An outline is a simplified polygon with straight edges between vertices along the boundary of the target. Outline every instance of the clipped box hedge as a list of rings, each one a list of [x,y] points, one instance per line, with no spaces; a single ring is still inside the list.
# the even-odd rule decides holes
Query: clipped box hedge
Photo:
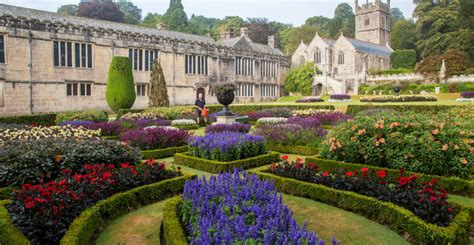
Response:
[[[368,104],[366,105],[348,105],[346,113],[348,115],[354,116],[363,111],[368,110],[378,109],[387,110],[392,110],[401,112],[424,113],[437,113],[444,110],[452,109],[457,107],[461,107],[463,106],[439,105],[383,105],[374,105]],[[469,106],[464,106],[467,107]]]
[[[415,174],[419,176],[420,180],[425,182],[436,178],[441,186],[446,189],[449,193],[461,195],[463,196],[474,197],[474,180],[468,180],[455,177],[446,177],[423,174],[411,172],[405,172],[411,174]],[[333,160],[324,159],[316,157],[307,157],[306,160],[307,163],[313,163],[318,165],[320,169],[324,171],[327,170],[331,171],[331,170],[340,168],[344,168],[351,171],[355,170],[359,170],[362,168],[367,168],[371,170],[378,170],[385,169],[389,174],[398,176],[399,170],[395,169],[391,169],[369,165],[349,163],[345,163]]]
[[[265,110],[277,108],[287,108],[291,110],[297,110],[316,109],[320,109],[335,110],[335,105],[309,105],[287,104],[289,105],[281,104],[273,104],[267,103],[265,104],[251,104],[233,105],[229,105],[230,109],[233,113],[240,114],[246,114],[250,112],[260,111]],[[207,107],[210,111],[211,114],[217,112],[222,111],[223,105],[208,105]]]
[[[188,150],[188,146],[184,146],[180,147],[173,147],[162,149],[153,150],[149,150],[141,151],[142,157],[142,158],[147,160],[150,159],[160,159],[170,157],[177,153],[187,152]]]
[[[305,146],[287,146],[279,144],[273,143],[267,143],[267,147],[273,151],[274,151],[287,154],[293,154],[305,156],[311,156],[318,155],[320,151],[320,148],[317,148]]]
[[[187,240],[186,236],[180,221],[179,208],[182,203],[181,196],[177,196],[169,200],[165,205],[163,211],[163,229],[164,239],[167,245],[185,245],[189,244]]]
[[[232,172],[235,168],[243,170],[257,167],[280,161],[278,152],[271,152],[267,154],[245,159],[228,162],[222,162],[204,159],[192,156],[187,153],[178,153],[174,155],[174,163],[180,165],[186,166],[191,168],[209,172],[217,174],[221,172]]]
[[[452,223],[447,227],[440,227],[433,224],[429,224],[424,221],[411,212],[403,208],[389,202],[384,202],[372,197],[364,196],[353,192],[338,190],[318,184],[282,177],[264,172],[268,167],[257,168],[248,172],[257,174],[260,178],[274,181],[276,188],[280,191],[288,194],[302,197],[321,202],[352,212],[360,214],[374,221],[388,226],[394,231],[398,233],[411,242],[415,244],[464,244],[468,242],[469,238],[469,229],[472,218],[474,212],[473,208],[465,207],[455,203],[450,203],[460,211],[455,217]]]
[[[142,206],[151,204],[182,193],[186,181],[196,178],[196,175],[192,175],[184,173],[182,176],[135,188],[125,192],[119,193],[99,202],[85,210],[73,221],[64,237],[61,239],[60,244],[68,245],[72,244],[79,245],[86,245],[92,243],[95,235],[99,233],[101,229],[105,227],[116,218]],[[17,229],[13,225],[9,213],[5,207],[9,202],[8,200],[0,201],[0,244],[30,244],[27,238]]]
[[[11,191],[12,192],[14,188],[12,187],[4,187],[0,188],[0,200],[5,200],[10,199],[11,195]]]
[[[120,136],[102,136],[101,138],[105,140],[114,140],[118,141],[120,140]]]
[[[16,116],[0,117],[0,124],[33,124],[42,126],[46,126],[55,125],[56,119],[57,114],[34,114],[32,115],[20,115]]]

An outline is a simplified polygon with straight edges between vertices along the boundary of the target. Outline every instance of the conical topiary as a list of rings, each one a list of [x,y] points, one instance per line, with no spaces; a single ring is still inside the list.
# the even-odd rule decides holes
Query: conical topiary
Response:
[[[128,57],[122,57],[114,56],[109,71],[106,92],[106,100],[110,108],[116,113],[119,109],[130,109],[133,105],[135,101],[136,97],[134,80],[131,66],[130,61]]]
[[[149,107],[169,107],[169,100],[168,96],[166,83],[162,68],[159,62],[155,60],[152,68],[150,80]]]

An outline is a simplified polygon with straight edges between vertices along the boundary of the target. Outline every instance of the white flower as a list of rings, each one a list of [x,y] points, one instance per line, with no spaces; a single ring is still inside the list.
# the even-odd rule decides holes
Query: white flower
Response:
[[[266,118],[261,118],[257,121],[257,125],[263,125],[276,124],[280,124],[284,123],[288,120],[287,118],[277,117],[268,117]]]

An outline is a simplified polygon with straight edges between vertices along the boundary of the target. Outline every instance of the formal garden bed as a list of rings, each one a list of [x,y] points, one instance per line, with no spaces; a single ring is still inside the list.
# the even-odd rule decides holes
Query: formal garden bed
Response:
[[[381,95],[379,96],[367,96],[360,98],[361,103],[362,102],[380,103],[395,102],[434,102],[438,101],[436,96],[428,95],[405,95],[399,96],[385,95]]]

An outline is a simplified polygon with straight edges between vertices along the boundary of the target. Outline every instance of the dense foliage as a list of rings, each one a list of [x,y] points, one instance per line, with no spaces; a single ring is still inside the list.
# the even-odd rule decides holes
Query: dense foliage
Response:
[[[121,137],[121,141],[126,142],[132,146],[137,147],[142,150],[146,150],[163,149],[173,147],[177,147],[186,145],[188,139],[191,135],[188,131],[179,129],[172,128],[158,127],[152,128],[140,128],[128,131],[124,133]]]
[[[336,189],[355,192],[364,195],[374,197],[380,200],[390,202],[403,207],[409,210],[427,222],[442,226],[448,226],[452,220],[455,214],[454,209],[447,201],[448,196],[445,190],[437,184],[437,180],[434,179],[429,182],[425,183],[418,181],[418,176],[404,174],[403,169],[398,176],[389,176],[385,170],[380,170],[374,171],[367,168],[363,168],[357,171],[348,171],[344,169],[335,169],[332,171],[319,171],[317,165],[312,163],[306,164],[299,159],[294,164],[287,161],[279,164],[274,164],[270,167],[269,171],[277,175],[320,184]]]
[[[390,60],[392,68],[397,69],[401,69],[399,68],[406,69],[414,69],[417,61],[417,55],[415,50],[397,50],[390,54]]]
[[[464,178],[471,178],[474,160],[474,150],[464,140],[467,128],[463,129],[462,124],[452,119],[446,118],[443,114],[436,116],[417,114],[410,115],[402,114],[397,116],[392,114],[380,114],[369,117],[360,116],[345,124],[341,124],[328,134],[320,155],[327,159],[365,164],[396,169],[405,169],[409,171],[442,176],[456,176]]]
[[[160,63],[156,59],[153,64],[151,73],[150,78],[149,107],[167,107],[170,105],[166,83],[164,75],[163,70]]]
[[[84,121],[103,122],[107,122],[109,119],[108,114],[106,111],[100,110],[84,110],[86,111],[70,112],[66,112],[58,113],[56,117],[56,124],[59,125],[67,121]]]
[[[80,174],[68,169],[64,169],[58,179],[54,181],[41,183],[37,185],[24,184],[19,191],[14,191],[12,195],[12,201],[8,208],[14,225],[22,231],[24,235],[28,237],[32,244],[58,244],[72,222],[83,211],[97,202],[118,193],[132,189],[136,187],[154,183],[167,179],[179,176],[178,172],[166,170],[164,164],[148,161],[143,165],[136,167],[127,163],[116,165],[112,164],[90,165],[83,166]]]
[[[184,192],[182,197],[181,216],[191,244],[244,244],[248,243],[255,244],[322,244],[317,235],[298,225],[292,216],[292,212],[282,202],[282,197],[271,182],[259,180],[256,175],[249,176],[245,171],[241,176],[237,170],[233,173],[223,173],[218,176],[212,176],[208,182],[205,177],[185,183]]]
[[[206,134],[213,133],[230,132],[249,133],[251,126],[250,124],[234,123],[232,124],[218,124],[210,125],[206,127],[205,132]]]
[[[227,162],[249,158],[264,154],[266,152],[265,145],[265,141],[263,137],[233,132],[224,132],[220,133],[208,134],[206,136],[191,138],[189,141],[189,155],[209,160],[213,160]]]
[[[9,186],[19,186],[25,183],[37,184],[41,181],[48,181],[56,179],[61,171],[65,169],[70,169],[74,171],[80,170],[85,163],[109,163],[114,164],[126,162],[135,163],[139,161],[140,157],[138,150],[121,144],[119,142],[98,140],[80,140],[72,138],[45,138],[37,140],[18,140],[10,141],[7,145],[0,147],[0,183],[0,187]]]
[[[90,18],[110,21],[119,22],[124,22],[124,14],[114,2],[98,1],[92,2],[82,2],[79,4],[75,14],[77,16]]]
[[[285,84],[284,88],[287,93],[299,93],[303,95],[308,96],[312,94],[313,88],[314,63],[309,62],[301,66],[290,69],[288,73],[285,78]]]
[[[441,70],[443,60],[445,61],[446,69],[446,77],[451,77],[455,75],[460,75],[464,74],[466,70],[470,68],[471,64],[468,54],[464,52],[460,51],[456,49],[451,49],[443,53],[438,55],[434,55],[426,57],[416,66],[416,72],[420,73],[438,80],[440,70]]]
[[[106,100],[110,108],[116,113],[119,109],[130,109],[133,105],[135,101],[136,97],[134,80],[130,61],[128,57],[123,57],[115,56],[112,60],[109,71],[108,76],[107,86],[106,93]]]

